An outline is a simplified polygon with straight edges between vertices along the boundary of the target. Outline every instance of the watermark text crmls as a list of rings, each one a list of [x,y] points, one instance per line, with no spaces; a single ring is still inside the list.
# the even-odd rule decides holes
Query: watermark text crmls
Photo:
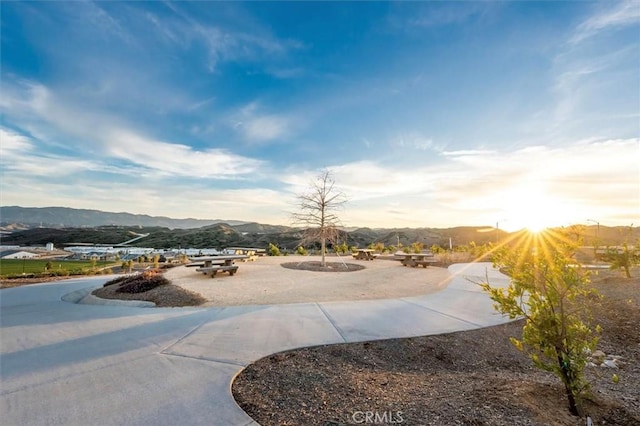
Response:
[[[352,421],[356,424],[401,424],[404,422],[403,413],[402,411],[385,411],[381,412],[377,411],[357,411],[352,414]]]

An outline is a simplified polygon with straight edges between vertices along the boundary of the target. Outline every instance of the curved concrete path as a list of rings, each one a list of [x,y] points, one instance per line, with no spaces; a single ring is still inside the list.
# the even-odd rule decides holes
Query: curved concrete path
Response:
[[[256,425],[236,404],[230,392],[230,384],[235,374],[251,362],[272,353],[305,346],[444,333],[493,325],[507,321],[492,309],[492,302],[472,281],[481,281],[487,273],[493,285],[507,286],[508,279],[485,263],[469,265],[455,265],[449,268],[454,277],[443,291],[422,296],[382,300],[204,308],[151,308],[124,306],[100,306],[68,303],[60,299],[71,292],[99,286],[106,278],[89,278],[0,290],[0,375],[1,383],[0,422],[4,425],[176,425]]]

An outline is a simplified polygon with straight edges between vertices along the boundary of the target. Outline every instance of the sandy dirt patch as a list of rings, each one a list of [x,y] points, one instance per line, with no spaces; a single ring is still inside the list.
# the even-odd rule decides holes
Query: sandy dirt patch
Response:
[[[207,300],[204,306],[219,306],[252,305],[379,299],[416,296],[426,294],[439,290],[447,285],[451,277],[447,269],[438,267],[420,268],[403,267],[399,261],[384,259],[377,259],[373,261],[362,261],[344,258],[347,263],[364,265],[364,270],[349,272],[321,272],[289,269],[281,266],[282,263],[317,261],[320,257],[304,256],[284,256],[280,257],[262,257],[253,262],[236,262],[240,269],[233,277],[225,273],[218,273],[215,278],[196,272],[196,268],[183,266],[174,268],[165,273],[165,277],[175,285],[200,294]],[[331,262],[340,260],[332,257]]]

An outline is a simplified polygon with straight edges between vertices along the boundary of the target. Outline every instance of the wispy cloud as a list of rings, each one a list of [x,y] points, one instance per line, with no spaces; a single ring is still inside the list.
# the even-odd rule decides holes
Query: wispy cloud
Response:
[[[611,42],[611,37],[600,37],[605,34],[613,35],[615,31],[634,25],[640,28],[640,5],[635,1],[595,3],[597,9],[574,28],[566,43],[560,43],[552,62],[550,91],[554,96],[555,103],[547,110],[552,113],[547,117],[554,136],[571,134],[573,138],[598,137],[603,138],[612,135],[622,135],[629,136],[637,134],[637,124],[625,119],[631,110],[637,113],[639,82],[637,65],[638,37],[631,34],[615,33],[615,42]],[[633,96],[622,96],[624,92],[637,94]],[[582,43],[588,39],[590,43]]]
[[[182,176],[215,178],[219,179],[237,177],[255,172],[264,162],[217,148],[198,150],[186,144],[157,140],[106,114],[99,114],[84,110],[74,105],[67,105],[63,99],[44,86],[29,82],[21,85],[23,91],[13,86],[0,104],[0,108],[6,115],[8,121],[13,122],[40,135],[46,140],[60,139],[61,135],[65,135],[68,148],[75,145],[77,149],[89,150],[98,155],[124,160],[160,174],[172,174]]]
[[[289,135],[293,128],[294,121],[289,117],[283,114],[275,114],[263,113],[261,107],[258,102],[253,102],[244,106],[232,119],[232,126],[235,130],[240,132],[249,143],[260,143],[274,141]]]
[[[640,23],[640,6],[636,0],[624,0],[626,1],[597,3],[599,7],[603,5],[605,6],[593,15],[588,18],[578,26],[574,35],[570,40],[570,43],[579,43],[602,32],[616,29]]]
[[[23,153],[33,149],[34,145],[28,138],[24,136],[0,127],[0,160],[3,160],[16,153]]]
[[[0,128],[0,167],[3,172],[41,178],[42,177],[51,176],[54,169],[56,177],[67,176],[86,171],[96,171],[107,172],[112,168],[99,162],[80,158],[55,154],[39,151],[36,141],[27,136],[19,134],[4,128]]]
[[[484,14],[491,5],[483,2],[469,3],[455,3],[457,2],[443,3],[445,2],[427,3],[417,15],[409,20],[409,25],[423,27],[435,27],[456,24],[460,24],[467,21],[475,16]]]
[[[487,150],[477,149],[475,150],[465,150],[447,151],[443,151],[441,154],[447,157],[468,157],[488,155],[497,153],[493,150]]]
[[[256,171],[261,165],[262,161],[237,155],[221,149],[195,150],[187,145],[153,140],[126,130],[113,130],[104,135],[105,147],[105,153],[111,156],[125,160],[153,170],[160,174],[186,176],[194,178],[238,178]]]
[[[422,151],[433,150],[440,150],[441,148],[430,138],[417,133],[404,133],[397,136],[392,140],[391,145],[400,148],[408,148]]]
[[[165,3],[173,12],[173,17],[160,17],[154,14],[146,13],[146,19],[152,22],[155,29],[162,38],[183,48],[200,43],[204,46],[207,59],[207,67],[210,72],[215,72],[220,63],[225,62],[263,61],[268,64],[287,57],[289,52],[304,48],[304,44],[298,40],[290,39],[279,39],[264,29],[254,27],[251,32],[231,27],[225,22],[212,23],[206,22],[193,11],[188,11],[178,3]],[[234,5],[224,5],[230,7]]]
[[[640,152],[640,139],[579,142],[559,148],[541,146],[531,147],[505,152],[478,150],[457,155],[443,154],[444,161],[436,165],[412,168],[383,165],[377,162],[356,162],[332,166],[337,185],[348,195],[350,201],[345,212],[345,222],[375,227],[378,218],[384,217],[392,223],[389,211],[394,211],[395,226],[443,226],[471,224],[490,224],[507,216],[511,223],[507,227],[525,226],[520,221],[532,211],[546,212],[557,226],[584,221],[588,215],[596,216],[613,225],[640,220],[640,167],[636,161]],[[315,176],[314,172],[292,172],[283,178],[293,193],[300,193]]]

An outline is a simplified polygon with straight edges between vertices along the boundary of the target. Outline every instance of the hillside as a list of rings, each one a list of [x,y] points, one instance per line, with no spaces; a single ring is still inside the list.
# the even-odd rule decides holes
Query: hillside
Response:
[[[142,215],[61,208],[42,208],[0,207],[2,226],[2,244],[26,245],[44,245],[51,242],[60,247],[67,245],[83,244],[117,245],[143,234],[150,234],[134,242],[131,246],[162,248],[222,248],[232,246],[251,246],[265,248],[272,242],[282,248],[293,249],[299,244],[302,236],[299,229],[286,226],[232,221],[185,219],[175,219]],[[340,237],[340,242],[345,242],[350,246],[365,247],[372,243],[381,242],[386,246],[401,244],[407,246],[417,241],[428,247],[435,244],[448,248],[450,240],[453,246],[466,245],[473,242],[479,245],[504,240],[512,234],[493,228],[467,226],[447,228],[348,228]],[[581,239],[583,245],[617,245],[624,242],[635,243],[640,239],[640,228],[575,225],[567,228],[570,239]],[[19,225],[32,222],[32,226]],[[44,227],[45,222],[54,224]]]
[[[76,227],[94,227],[107,225],[126,226],[159,227],[164,227],[172,229],[179,229],[198,228],[218,223],[224,223],[235,225],[245,223],[240,221],[215,219],[211,220],[191,219],[176,219],[159,216],[142,215],[127,213],[117,213],[92,210],[61,207],[28,208],[16,206],[0,206],[0,224],[4,227],[22,228],[43,227],[53,228]]]
[[[133,247],[174,248],[216,248],[220,249],[231,246],[247,246],[265,248],[271,243],[287,249],[295,249],[300,242],[302,235],[301,230],[284,226],[275,226],[255,224],[233,226],[221,223],[194,229],[171,229],[164,227],[147,227],[105,226],[89,228],[37,228],[14,232],[3,235],[1,243],[7,245],[44,245],[51,242],[57,247],[82,244],[117,245],[143,234],[150,234],[132,243]],[[512,234],[480,227],[456,227],[443,229],[427,228],[378,229],[362,228],[341,234],[340,242],[345,241],[349,246],[366,247],[371,243],[382,242],[385,246],[401,244],[406,246],[416,242],[422,242],[427,248],[434,244],[448,248],[450,238],[453,246],[466,245],[473,242],[479,245],[494,242],[499,238],[502,242]],[[633,230],[633,234],[629,234],[628,228],[606,228],[601,226],[599,232],[600,245],[616,245],[626,242],[636,242],[639,236],[637,230]],[[592,242],[595,234],[589,233],[596,230],[583,229],[581,234],[587,246]]]

